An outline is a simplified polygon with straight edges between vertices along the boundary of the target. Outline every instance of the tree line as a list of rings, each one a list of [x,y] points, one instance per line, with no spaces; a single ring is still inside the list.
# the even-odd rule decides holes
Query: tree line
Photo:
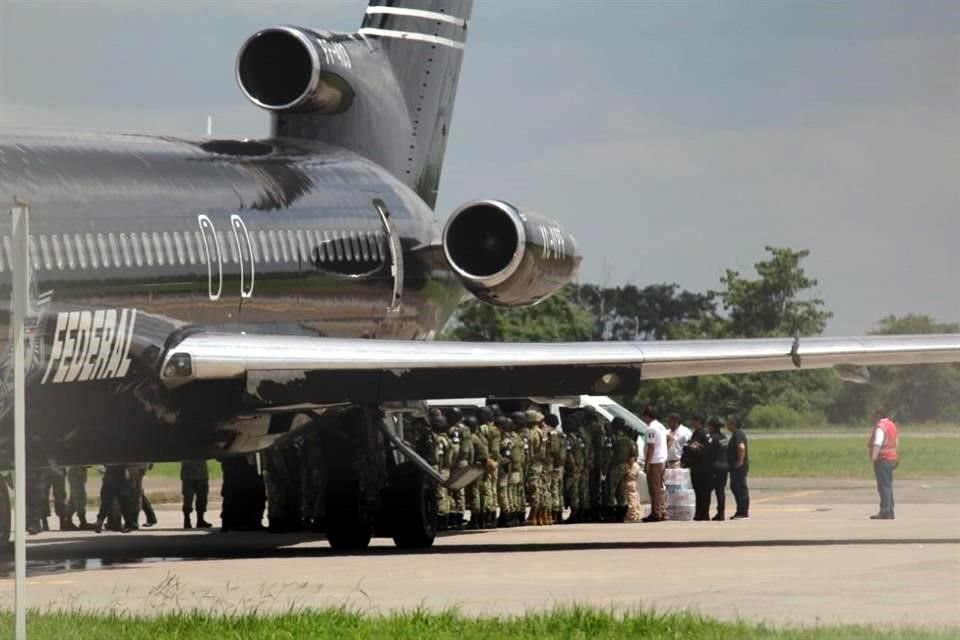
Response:
[[[676,284],[629,285],[610,287],[592,284],[570,285],[539,305],[521,308],[496,308],[474,300],[462,304],[443,333],[441,339],[470,341],[531,342],[748,338],[821,335],[833,314],[814,293],[819,281],[807,274],[802,264],[810,251],[766,246],[766,256],[754,265],[754,275],[727,269],[720,279],[720,288],[701,293],[683,290]],[[852,423],[867,421],[875,407],[883,407],[902,422],[960,421],[960,365],[923,365],[919,366],[870,368],[868,384],[845,383],[828,370],[736,375],[716,375],[643,382],[637,397],[619,399],[627,406],[635,409],[650,402],[666,410],[723,414],[735,411],[747,416],[748,425],[770,428],[788,428],[825,422]],[[885,316],[867,331],[873,334],[915,334],[960,333],[960,324],[938,322],[926,315]]]

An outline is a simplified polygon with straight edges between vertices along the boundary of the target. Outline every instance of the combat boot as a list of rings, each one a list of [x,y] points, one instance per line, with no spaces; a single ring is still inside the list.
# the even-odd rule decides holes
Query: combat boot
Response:
[[[192,525],[191,518],[189,514],[184,514],[183,527],[185,529],[193,529]]]
[[[197,515],[196,528],[211,528],[212,524],[204,520],[202,512],[198,512]]]
[[[76,531],[77,527],[73,524],[72,519],[68,518],[61,517],[59,518],[60,524],[60,531]]]
[[[46,532],[50,530],[48,521],[47,517],[43,517],[40,522],[42,531]]]
[[[505,528],[509,526],[507,520],[507,513],[502,510],[496,522],[496,526],[500,528]]]
[[[524,523],[525,526],[535,526],[539,525],[539,511],[535,509],[531,508],[529,513]]]
[[[490,511],[486,513],[487,519],[487,529],[494,529],[498,526],[497,519],[497,515],[495,511]]]

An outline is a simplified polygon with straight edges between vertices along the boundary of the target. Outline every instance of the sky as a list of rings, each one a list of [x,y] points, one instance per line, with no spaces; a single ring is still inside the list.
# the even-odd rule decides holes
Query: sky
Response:
[[[573,232],[584,259],[579,281],[609,285],[673,282],[696,292],[716,288],[726,267],[749,273],[768,245],[811,250],[805,267],[821,282],[815,292],[835,314],[826,332],[833,335],[861,333],[886,314],[927,313],[943,321],[960,321],[960,269],[953,250],[960,245],[960,2],[945,0],[811,2],[717,1],[684,2],[476,0],[439,194],[438,219],[473,197],[497,197],[552,217]],[[215,137],[266,136],[269,116],[244,100],[233,78],[234,57],[245,38],[261,27],[282,23],[344,31],[357,29],[366,3],[361,0],[274,0],[270,2],[0,1],[0,126],[133,131],[199,137],[205,134],[207,114],[213,114]]]

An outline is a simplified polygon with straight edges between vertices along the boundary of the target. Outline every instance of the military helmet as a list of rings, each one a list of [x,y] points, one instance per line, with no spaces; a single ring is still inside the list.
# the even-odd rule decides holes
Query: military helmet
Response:
[[[445,431],[448,427],[447,421],[445,417],[441,415],[437,416],[432,416],[430,423],[431,429],[435,432]]]
[[[489,407],[483,406],[478,409],[477,414],[477,418],[480,422],[485,424],[491,422],[494,416],[493,411]]]
[[[527,423],[527,419],[525,413],[521,411],[514,411],[510,416],[510,418],[516,426],[523,426]]]
[[[559,426],[560,422],[559,417],[555,414],[549,413],[544,418],[544,422],[548,425],[555,428]]]
[[[534,409],[528,409],[525,413],[525,419],[528,424],[540,424],[543,420],[543,414],[538,411]]]
[[[474,431],[479,427],[479,423],[476,417],[472,416],[467,416],[463,421],[466,426],[472,431]]]
[[[499,416],[494,419],[494,424],[499,428],[504,429],[508,429],[513,426],[512,420],[504,416]]]

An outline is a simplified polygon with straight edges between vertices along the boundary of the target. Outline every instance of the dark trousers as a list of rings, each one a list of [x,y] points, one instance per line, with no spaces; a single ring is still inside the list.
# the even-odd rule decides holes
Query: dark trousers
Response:
[[[691,480],[695,494],[696,501],[695,514],[695,519],[704,520],[709,519],[709,514],[711,499],[711,493],[713,489],[713,475],[708,471],[699,471],[693,468],[691,471]]]
[[[885,514],[894,514],[893,472],[899,462],[878,459],[874,463],[874,468],[878,492],[880,497],[880,513]]]
[[[207,509],[209,486],[208,480],[182,480],[182,489],[183,501],[182,510],[185,515],[189,515],[192,511],[194,507],[194,500],[196,503],[196,510],[199,516],[203,515]]]
[[[720,518],[725,517],[725,496],[727,481],[727,471],[715,471],[713,474],[713,488],[716,498],[716,513]]]
[[[749,465],[745,463],[742,467],[735,468],[730,471],[730,486],[737,505],[736,513],[740,515],[748,515],[750,502],[749,491],[747,484],[747,476],[749,469]]]

